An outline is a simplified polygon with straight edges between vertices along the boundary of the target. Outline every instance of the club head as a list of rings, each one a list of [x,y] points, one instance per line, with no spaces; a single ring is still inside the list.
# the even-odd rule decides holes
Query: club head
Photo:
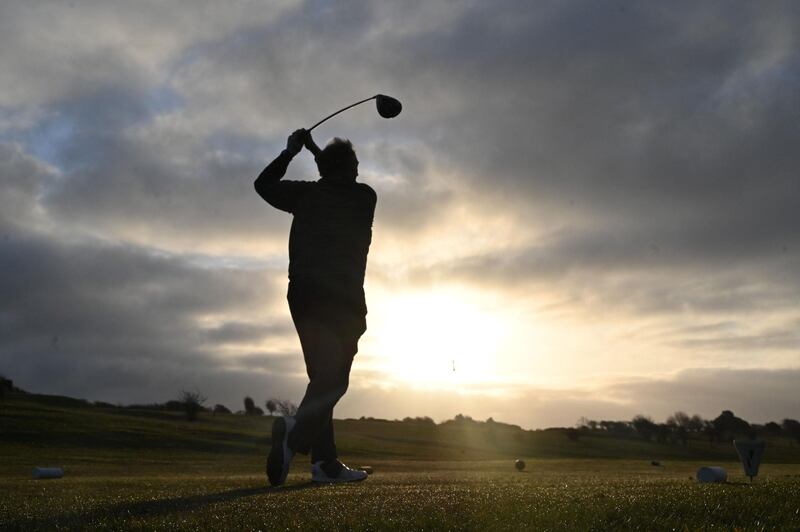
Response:
[[[379,114],[385,118],[392,118],[397,116],[402,111],[402,104],[396,99],[385,95],[379,94],[375,97],[376,101],[376,107]]]

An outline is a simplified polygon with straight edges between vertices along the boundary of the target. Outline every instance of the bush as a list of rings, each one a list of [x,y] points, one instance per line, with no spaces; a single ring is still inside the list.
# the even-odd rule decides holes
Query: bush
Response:
[[[405,423],[412,423],[416,424],[425,425],[435,426],[435,423],[433,419],[427,416],[419,416],[417,417],[407,417],[402,420]]]
[[[274,399],[275,403],[276,409],[280,415],[285,416],[294,416],[297,412],[298,406],[289,400]]]
[[[188,421],[193,421],[197,419],[197,414],[204,409],[203,404],[208,398],[196,391],[192,392],[183,390],[179,393],[179,397],[176,402],[182,405]],[[172,402],[171,400],[168,404]]]
[[[782,422],[782,428],[784,433],[791,438],[794,438],[800,444],[800,422],[794,419],[784,419]]]
[[[641,415],[637,415],[632,419],[631,424],[637,433],[646,441],[650,441],[657,430],[657,426],[651,418]]]
[[[231,412],[228,408],[221,404],[216,404],[213,409],[213,413],[216,414],[231,414]]]

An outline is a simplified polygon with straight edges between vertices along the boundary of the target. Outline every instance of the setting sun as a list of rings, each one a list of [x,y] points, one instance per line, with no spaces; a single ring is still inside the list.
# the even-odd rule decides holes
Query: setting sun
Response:
[[[497,378],[495,360],[502,348],[507,325],[473,294],[457,291],[438,291],[432,293],[418,292],[382,298],[381,305],[371,314],[377,353],[381,358],[382,369],[397,379],[413,386],[459,388],[464,385],[491,382]]]

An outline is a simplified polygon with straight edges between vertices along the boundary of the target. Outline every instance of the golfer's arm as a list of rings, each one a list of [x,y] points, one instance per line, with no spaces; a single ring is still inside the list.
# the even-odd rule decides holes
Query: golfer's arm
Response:
[[[260,174],[254,183],[255,189],[259,195],[266,200],[267,198],[265,194],[268,194],[268,188],[272,185],[276,184],[282,179],[285,174],[289,164],[293,157],[288,150],[283,150],[280,155],[271,162]]]
[[[305,145],[308,150],[311,151],[315,158],[322,151],[314,141],[309,132],[308,138],[306,141]]]

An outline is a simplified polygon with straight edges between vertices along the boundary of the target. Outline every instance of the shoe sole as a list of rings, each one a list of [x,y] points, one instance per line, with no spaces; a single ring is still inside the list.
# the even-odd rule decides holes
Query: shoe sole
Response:
[[[365,476],[362,478],[346,479],[342,479],[332,478],[328,477],[320,479],[319,477],[315,478],[312,473],[312,482],[322,484],[346,483],[349,482],[360,482],[366,480],[367,476]]]
[[[284,457],[284,448],[286,433],[286,424],[284,418],[280,417],[273,422],[272,431],[272,442],[270,451],[267,460],[266,471],[269,481],[272,486],[280,486],[285,482],[286,476],[283,471]]]

